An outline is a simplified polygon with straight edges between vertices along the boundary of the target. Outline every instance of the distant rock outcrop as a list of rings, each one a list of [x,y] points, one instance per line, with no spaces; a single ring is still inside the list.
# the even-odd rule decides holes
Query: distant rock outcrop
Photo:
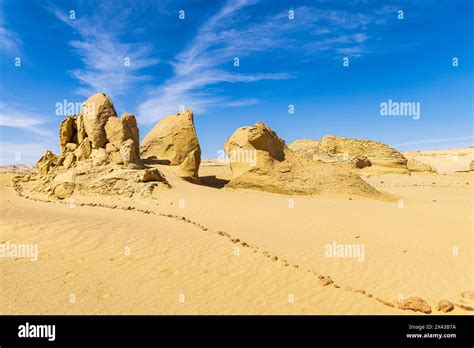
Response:
[[[324,136],[321,140],[318,148],[320,152],[330,155],[344,157],[345,154],[351,157],[364,156],[368,158],[372,164],[385,167],[399,168],[406,169],[407,160],[401,153],[385,144],[379,142],[368,140],[353,139],[335,136]]]
[[[320,141],[310,140],[298,140],[290,144],[289,147],[294,152],[303,158],[316,160],[328,163],[343,163],[347,164],[351,167],[360,169],[366,167],[375,166],[383,171],[403,173],[408,173],[407,164],[407,160],[401,153],[385,144],[379,142],[368,140],[354,139],[328,135],[323,137]]]
[[[185,110],[176,114],[167,116],[161,119],[150,132],[146,135],[141,144],[140,149],[142,158],[146,161],[172,165],[173,166],[179,166],[179,174],[183,177],[194,181],[198,181],[198,174],[201,157],[201,151],[198,139],[195,130],[192,110]]]
[[[315,161],[308,161],[294,154],[276,134],[276,133],[261,121],[252,126],[238,128],[228,139],[225,143],[224,148],[229,160],[232,172],[232,177],[226,187],[252,189],[288,194],[300,194],[305,195],[322,193],[351,194],[374,197],[383,195],[364,181],[358,176],[338,166]]]

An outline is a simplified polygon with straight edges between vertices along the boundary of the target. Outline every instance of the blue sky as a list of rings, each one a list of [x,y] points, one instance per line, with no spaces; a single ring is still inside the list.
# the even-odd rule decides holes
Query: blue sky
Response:
[[[110,95],[118,112],[131,112],[137,116],[142,137],[165,115],[177,112],[181,105],[194,110],[196,126],[204,158],[216,157],[223,144],[236,128],[263,120],[289,143],[298,138],[317,139],[327,134],[382,141],[401,150],[447,148],[472,146],[473,140],[473,41],[473,6],[471,0],[319,1],[238,0],[226,1],[146,1],[80,1],[0,0],[0,164],[34,163],[47,148],[58,152],[58,125],[66,115],[56,115],[56,104],[64,102],[80,103],[93,93],[104,92]],[[380,104],[389,100],[419,103],[421,114],[418,120],[405,116],[380,116]],[[349,58],[349,66],[343,66],[344,58]],[[289,105],[294,105],[294,113],[288,113]],[[453,66],[453,57],[458,59],[458,66]],[[184,19],[179,19],[180,11],[184,11]]]

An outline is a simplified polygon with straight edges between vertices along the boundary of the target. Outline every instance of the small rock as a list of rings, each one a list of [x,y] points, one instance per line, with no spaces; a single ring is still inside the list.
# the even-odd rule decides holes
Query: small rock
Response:
[[[463,291],[461,295],[462,297],[467,299],[474,300],[474,291]]]
[[[358,157],[354,157],[353,160],[352,160],[355,167],[361,169],[363,168],[372,166],[372,164],[370,160],[366,157],[364,156],[360,156]]]
[[[329,285],[333,283],[333,281],[330,276],[324,276],[320,275],[319,277],[318,275],[318,281],[320,285],[325,286]]]
[[[418,297],[411,297],[407,299],[398,304],[398,307],[403,310],[411,310],[416,312],[420,312],[428,314],[432,313],[431,312],[431,308],[426,301]]]
[[[140,175],[140,182],[144,182],[157,181],[161,182],[165,181],[165,179],[161,172],[157,169],[155,168],[151,168],[153,169],[145,169]]]
[[[452,311],[454,309],[454,305],[452,302],[445,300],[440,300],[438,304],[438,311],[441,311],[445,313]]]

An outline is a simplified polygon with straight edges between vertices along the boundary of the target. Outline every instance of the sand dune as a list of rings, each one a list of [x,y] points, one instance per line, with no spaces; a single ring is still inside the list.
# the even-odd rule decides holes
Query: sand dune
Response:
[[[411,297],[420,297],[431,306],[432,314],[438,314],[437,303],[443,299],[457,304],[451,314],[469,314],[474,304],[463,292],[473,290],[472,257],[472,197],[473,173],[390,175],[362,177],[379,191],[399,196],[403,201],[382,201],[365,198],[324,195],[313,196],[293,196],[246,190],[219,189],[229,178],[229,168],[204,161],[199,172],[203,185],[195,185],[181,180],[169,166],[155,165],[166,177],[173,189],[163,189],[155,200],[74,195],[63,201],[24,191],[21,198],[11,184],[12,174],[1,174],[2,193],[0,242],[37,243],[39,247],[38,262],[22,258],[0,258],[2,281],[0,303],[3,314],[71,314],[75,313],[112,314],[407,314],[415,312],[398,309],[400,302]],[[335,243],[364,245],[363,261],[353,257],[336,258],[325,255],[326,247]],[[440,156],[417,153],[416,158],[438,168],[446,164]]]

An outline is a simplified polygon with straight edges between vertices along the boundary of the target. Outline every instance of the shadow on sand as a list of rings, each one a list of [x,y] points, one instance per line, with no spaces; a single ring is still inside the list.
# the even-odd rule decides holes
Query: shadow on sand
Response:
[[[202,176],[198,178],[200,179],[202,185],[219,189],[223,188],[229,181],[230,180],[220,179],[215,176]]]

